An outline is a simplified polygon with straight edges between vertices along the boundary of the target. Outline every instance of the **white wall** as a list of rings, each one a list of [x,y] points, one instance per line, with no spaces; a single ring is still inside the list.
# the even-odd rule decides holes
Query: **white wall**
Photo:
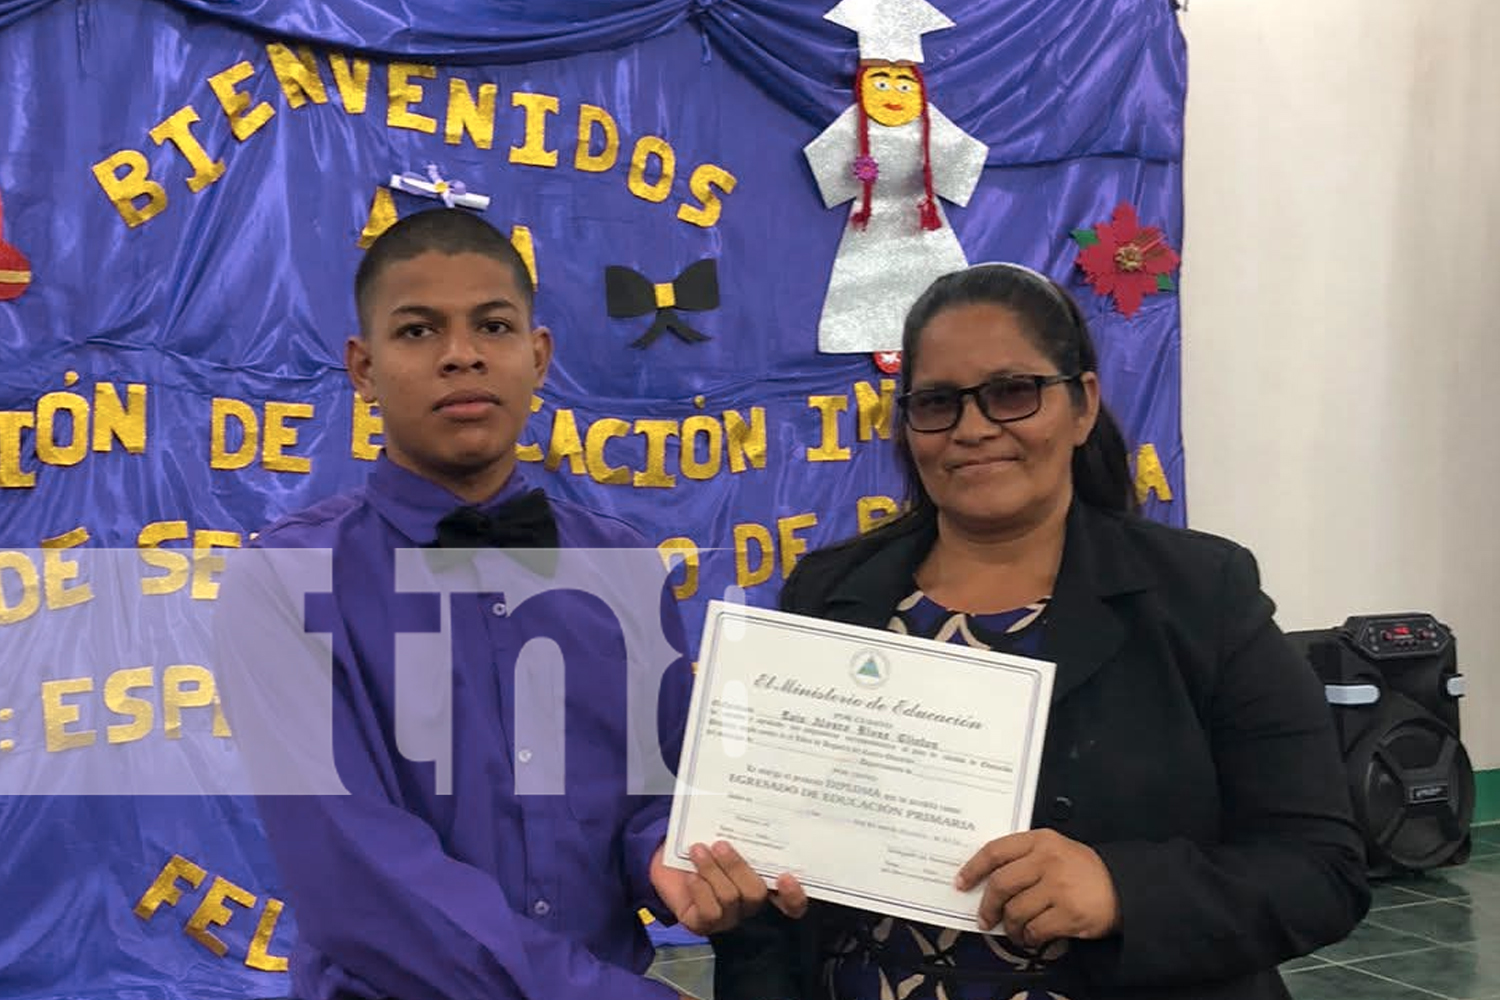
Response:
[[[1500,57],[1500,0],[1195,0],[1181,19],[1189,50],[1183,286],[1184,409],[1190,525],[1235,537],[1255,550],[1284,628],[1327,627],[1355,612],[1430,610],[1454,627],[1471,692],[1464,704],[1464,741],[1478,768],[1500,767]]]

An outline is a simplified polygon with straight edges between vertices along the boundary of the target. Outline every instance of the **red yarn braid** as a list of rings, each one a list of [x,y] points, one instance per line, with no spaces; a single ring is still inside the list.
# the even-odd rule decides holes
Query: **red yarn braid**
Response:
[[[855,80],[855,91],[858,109],[858,130],[859,156],[864,157],[870,156],[869,123],[863,97],[863,86],[867,67],[862,65],[858,70]],[[871,217],[874,179],[861,179],[862,197],[860,208],[850,216],[850,224],[857,230],[864,230]]]
[[[933,174],[930,157],[930,120],[925,79],[919,67],[913,64],[910,68],[918,84],[921,100],[922,140],[922,156],[924,191],[924,198],[918,203],[920,223],[923,230],[931,231],[940,229],[942,225],[934,192]]]

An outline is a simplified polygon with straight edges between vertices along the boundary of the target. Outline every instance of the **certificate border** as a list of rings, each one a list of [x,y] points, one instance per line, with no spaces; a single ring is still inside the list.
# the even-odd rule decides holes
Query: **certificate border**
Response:
[[[724,619],[731,616],[786,630],[800,631],[841,640],[847,639],[849,626],[871,633],[861,645],[874,645],[911,652],[911,641],[920,638],[844,622],[845,628],[835,628],[820,619],[783,612],[715,601],[710,603],[704,646],[700,651],[701,689],[706,695],[715,689],[713,676]],[[921,653],[979,668],[1009,671],[1025,675],[1030,682],[1027,730],[1023,739],[1022,764],[1029,768],[1033,757],[1039,702],[1044,684],[1042,673],[1034,669],[1005,663],[987,663],[958,651],[988,652],[970,647],[948,647],[946,643],[935,643],[935,648]],[[850,890],[833,884],[802,880],[804,885],[825,889],[849,899],[888,904],[913,913],[926,913],[938,918],[967,922],[974,916],[967,912],[916,904],[901,899]],[[692,776],[696,771],[706,717],[699,704],[690,758],[685,769],[679,768],[679,783],[686,780],[689,788],[694,787]],[[690,860],[684,840],[688,802],[684,802],[682,820],[677,826],[673,855],[680,860]],[[1010,825],[1018,829],[1023,796],[1017,796]],[[757,874],[768,880],[779,874],[756,868]]]

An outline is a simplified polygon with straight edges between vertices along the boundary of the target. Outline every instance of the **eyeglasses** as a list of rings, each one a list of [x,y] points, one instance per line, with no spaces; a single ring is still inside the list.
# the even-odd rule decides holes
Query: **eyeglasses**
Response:
[[[913,391],[898,397],[907,425],[911,430],[922,433],[936,433],[951,430],[962,418],[965,398],[972,396],[981,414],[993,423],[1001,424],[1029,418],[1041,409],[1042,389],[1047,386],[1076,381],[1080,373],[1051,375],[1017,374],[999,376],[967,388],[941,387]]]

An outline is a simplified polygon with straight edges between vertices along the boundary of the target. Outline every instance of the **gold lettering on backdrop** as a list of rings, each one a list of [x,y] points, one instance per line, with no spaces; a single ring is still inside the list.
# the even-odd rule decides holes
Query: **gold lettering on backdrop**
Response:
[[[539,287],[539,276],[534,241],[530,228],[523,225],[514,225],[511,230],[510,241],[522,258],[528,270],[534,288]]]
[[[136,228],[161,213],[167,206],[168,200],[164,187],[149,178],[149,166],[145,156],[135,149],[123,149],[94,164],[92,170],[97,182],[129,228]],[[141,197],[146,199],[144,204],[136,204]]]
[[[386,127],[437,135],[440,123],[445,144],[461,146],[466,135],[479,150],[493,149],[497,108],[502,98],[497,85],[441,74],[435,65],[399,61],[386,64]],[[268,42],[264,51],[287,108],[328,105],[331,92],[323,61],[346,114],[363,116],[368,108],[371,62],[337,52],[319,53],[303,44]],[[128,227],[138,227],[165,210],[169,201],[163,186],[149,176],[149,164],[139,149],[121,149],[92,166],[97,181]],[[258,68],[246,59],[207,77],[207,84],[237,140],[243,142],[263,128],[278,112],[268,100],[255,101],[252,91]],[[550,168],[559,166],[560,152],[549,140],[548,127],[563,111],[561,99],[552,94],[518,91],[510,93],[511,106],[522,110],[517,143],[510,146],[507,159],[512,164]],[[578,103],[572,165],[578,173],[602,174],[614,170],[620,161],[623,141],[617,118],[601,105]],[[649,134],[635,138],[625,173],[626,190],[633,196],[656,204],[670,198],[678,170],[678,153],[664,137]],[[210,157],[191,126],[201,120],[195,107],[186,104],[147,132],[158,145],[171,144],[192,170],[186,184],[196,193],[216,181],[227,170],[223,160]],[[687,175],[687,195],[676,205],[676,219],[704,229],[718,225],[726,198],[736,190],[738,178],[719,163],[697,163]],[[441,117],[421,111],[429,81],[439,87],[446,83],[447,101]],[[359,242],[363,248],[383,229],[386,204],[377,198]],[[527,256],[528,267],[535,273],[534,258]]]
[[[365,400],[357,392],[354,396],[353,411],[353,424],[351,440],[351,456],[359,460],[374,461],[378,456],[382,446],[373,439],[383,435],[383,420],[379,413],[379,405]]]
[[[0,550],[0,626],[15,624],[32,617],[45,606],[50,611],[61,610],[91,601],[95,595],[88,581],[69,582],[79,579],[81,565],[67,551],[83,545],[91,538],[87,528],[80,526],[62,534],[41,540],[39,547],[42,566],[39,572],[34,555],[22,550]]]
[[[310,458],[285,454],[285,449],[293,447],[297,444],[298,431],[294,428],[286,426],[285,421],[290,419],[305,420],[313,418],[315,414],[313,405],[305,403],[267,402],[265,406],[265,424],[263,466],[270,471],[283,472],[310,473]]]
[[[150,666],[115,671],[106,678],[104,693],[105,706],[114,714],[131,717],[134,722],[107,726],[107,743],[114,744],[133,742],[144,738],[151,732],[154,722],[154,706],[150,701],[132,696],[127,692],[139,688],[154,689],[154,669]]]
[[[719,421],[705,415],[694,415],[685,419],[682,423],[680,456],[679,460],[684,475],[689,479],[698,480],[712,479],[720,472],[723,452],[723,427]],[[699,445],[701,441],[705,455],[699,459]]]
[[[746,589],[769,580],[775,568],[774,557],[774,542],[770,531],[762,525],[752,522],[736,524],[733,531],[736,566],[736,582],[739,587]],[[751,542],[759,549],[753,566],[750,548]]]
[[[0,488],[31,488],[35,486],[36,474],[21,467],[21,431],[34,427],[35,421],[34,411],[0,411]]]
[[[674,537],[663,541],[657,546],[665,565],[669,570],[673,570],[674,564],[679,563],[684,566],[684,577],[682,582],[673,586],[674,597],[679,601],[688,599],[696,594],[699,584],[701,557],[698,547],[691,539],[684,537]]]
[[[854,389],[857,417],[857,441],[868,442],[877,436],[882,439],[889,440],[892,432],[895,407],[896,383],[894,379],[881,379],[878,391],[866,381],[856,382]]]
[[[274,116],[275,111],[269,103],[263,102],[251,109],[252,99],[251,95],[238,89],[238,85],[254,76],[254,66],[248,61],[242,61],[208,78],[208,84],[218,100],[228,121],[232,133],[238,141],[243,142],[265,125]]]
[[[737,585],[745,589],[767,582],[779,567],[783,580],[790,575],[800,557],[807,549],[807,540],[798,534],[818,525],[817,515],[810,511],[776,519],[774,534],[768,526],[753,522],[736,524],[733,530]]]
[[[564,460],[568,461],[570,471],[575,475],[581,475],[585,470],[585,455],[584,448],[572,409],[560,408],[554,414],[553,431],[545,465],[549,471],[556,471]]]
[[[228,952],[228,946],[208,929],[214,926],[224,926],[234,915],[224,904],[226,899],[251,910],[257,903],[256,897],[237,885],[216,875],[206,894],[187,922],[184,932],[216,955],[222,957]]]
[[[182,735],[182,710],[186,708],[199,708],[212,705],[213,711],[212,736],[219,738],[229,738],[231,732],[222,712],[213,675],[202,666],[190,664],[168,666],[162,673],[163,730],[167,739],[180,739]]]
[[[542,462],[553,472],[565,465],[573,475],[589,475],[594,481],[608,485],[629,485],[639,488],[669,488],[677,483],[676,471],[695,481],[711,480],[723,471],[726,459],[731,473],[765,468],[767,443],[766,416],[764,407],[752,407],[749,419],[737,411],[727,410],[718,418],[705,414],[690,415],[680,422],[664,418],[642,418],[631,422],[615,417],[599,417],[581,429],[574,409],[562,406],[555,410],[544,442],[521,443],[516,448],[521,461]],[[605,454],[612,444],[633,434],[645,439],[645,453],[634,469]],[[532,413],[540,411],[541,401],[533,398]],[[670,447],[675,438],[679,447]]]
[[[41,541],[44,569],[44,592],[48,610],[55,610],[75,606],[92,600],[94,595],[90,584],[83,582],[70,587],[68,582],[77,578],[80,571],[79,562],[67,558],[64,551],[84,545],[90,537],[87,528],[80,526],[66,533]]]
[[[349,60],[342,54],[335,53],[328,56],[329,62],[340,98],[346,113],[353,115],[361,115],[365,113],[367,102],[370,73],[370,64],[368,60],[360,59]]]
[[[247,467],[254,461],[259,442],[259,421],[253,408],[248,403],[232,398],[214,397],[211,403],[211,468],[218,470],[233,470]],[[228,424],[233,419],[239,426],[240,446],[232,451],[227,447],[230,437]]]
[[[388,65],[388,97],[387,126],[432,134],[436,134],[437,124],[434,118],[409,110],[413,104],[420,104],[424,96],[423,85],[413,80],[436,79],[438,70],[433,66],[398,62]]]
[[[87,677],[42,682],[41,691],[47,752],[54,752],[91,746],[96,741],[96,733],[93,729],[69,731],[67,727],[81,719],[81,711],[78,703],[65,703],[63,699],[70,695],[89,693],[93,690],[93,679]]]
[[[108,381],[95,384],[92,401],[78,391],[58,390],[45,393],[38,400],[33,414],[16,411],[0,415],[0,486],[33,486],[36,475],[21,469],[21,431],[33,427],[36,458],[41,464],[59,467],[79,465],[90,452],[110,452],[117,441],[132,453],[143,453],[146,442],[146,386],[132,383],[126,386],[128,405],[121,402],[117,387]],[[71,387],[79,382],[79,374],[69,370],[64,377],[64,385]]]
[[[610,466],[605,455],[605,448],[609,440],[631,434],[631,425],[625,420],[613,418],[602,418],[592,422],[587,432],[585,444],[586,465],[591,477],[600,484],[630,484],[632,480],[631,472],[626,466]]]
[[[37,474],[22,467],[23,431],[34,430],[32,437],[38,463],[64,468],[80,464],[89,452],[110,452],[118,441],[128,452],[139,454],[145,450],[147,386],[134,383],[126,385],[127,403],[122,403],[117,387],[109,381],[95,384],[92,400],[77,391],[57,390],[43,394],[32,411],[0,411],[0,488],[35,488]],[[69,387],[78,384],[79,374],[69,370],[62,381]]]
[[[163,904],[174,907],[179,903],[182,891],[177,884],[179,879],[184,880],[193,888],[197,888],[207,876],[207,871],[181,855],[173,855],[134,907],[134,913],[143,920],[149,920]]]
[[[10,550],[0,550],[0,625],[10,625],[26,620],[39,611],[42,599],[41,577],[31,557],[25,552]],[[18,588],[6,587],[8,573],[20,583]],[[19,590],[15,604],[8,603],[7,593]]]
[[[674,420],[638,419],[634,425],[635,432],[646,436],[647,442],[645,469],[634,474],[632,484],[636,487],[670,487],[676,485],[676,477],[665,470],[667,440],[679,435],[678,425]]]
[[[116,440],[131,454],[144,453],[147,441],[147,385],[138,383],[126,384],[126,403],[122,404],[118,391],[112,382],[100,382],[95,385],[93,405],[93,422],[92,451],[97,452],[111,452]]]
[[[650,202],[662,202],[668,197],[675,174],[676,158],[674,150],[666,140],[654,135],[640,137],[635,146],[627,182],[630,192],[637,197]],[[652,159],[656,161],[657,180],[648,183],[646,176]]]
[[[228,945],[211,932],[211,928],[225,926],[233,917],[233,912],[224,903],[231,902],[253,912],[259,901],[254,893],[221,876],[214,876],[200,901],[184,923],[183,932],[216,956],[228,955]],[[209,877],[209,871],[180,855],[173,855],[134,907],[135,914],[143,920],[150,920],[162,905],[180,908],[184,881],[191,889],[198,889]],[[279,918],[284,911],[284,901],[268,896],[260,913],[255,930],[249,941],[243,964],[249,968],[270,972],[285,972],[288,965],[287,957],[271,954],[270,947]]]
[[[518,443],[516,447],[518,460],[529,462],[542,462],[544,457],[541,446],[535,443],[527,444]],[[543,401],[539,396],[533,395],[530,404],[530,414],[538,413],[543,407]]]
[[[83,396],[71,391],[55,391],[44,394],[38,401],[36,409],[36,449],[38,460],[45,464],[64,467],[79,464],[88,452],[89,443],[90,403]],[[66,443],[59,442],[59,413],[67,415],[63,422],[68,427]],[[69,370],[64,379],[66,385],[75,385],[80,376]]]
[[[159,146],[169,141],[193,169],[193,174],[187,178],[186,182],[190,192],[197,193],[216,181],[224,174],[226,167],[224,161],[212,159],[193,133],[191,126],[202,119],[192,106],[185,106],[151,129],[148,135]]]
[[[524,108],[524,145],[511,147],[509,155],[509,163],[551,168],[557,165],[559,157],[557,150],[546,148],[546,134],[547,116],[554,115],[559,111],[560,103],[557,96],[517,91],[512,94],[512,107]]]
[[[192,577],[190,595],[193,600],[213,600],[217,598],[219,586],[214,577],[226,568],[225,557],[214,554],[214,548],[241,548],[241,537],[235,532],[204,529],[195,532],[194,539]]]
[[[398,216],[391,190],[387,187],[381,186],[376,188],[370,211],[357,244],[362,249],[368,249],[379,236],[397,222]]]
[[[140,582],[141,593],[148,596],[175,593],[191,583],[193,599],[206,600],[216,599],[219,590],[213,576],[224,569],[224,557],[214,555],[214,548],[237,548],[241,546],[241,534],[233,531],[201,529],[191,533],[192,544],[188,552],[162,548],[162,543],[189,539],[189,528],[185,519],[149,523],[143,527],[137,537],[138,556],[144,565],[164,571],[158,575],[142,575]]]
[[[165,571],[163,575],[142,577],[140,583],[142,595],[160,595],[173,593],[182,589],[189,581],[190,563],[187,556],[179,552],[158,548],[163,541],[186,540],[189,534],[188,523],[184,520],[154,522],[143,526],[137,538],[138,555],[143,563]]]
[[[445,142],[450,145],[460,145],[466,132],[478,149],[487,150],[492,148],[495,123],[497,88],[493,83],[480,84],[477,100],[466,81],[456,77],[449,80],[449,98],[444,130]]]
[[[53,392],[45,394],[38,402],[35,446],[38,460],[44,464],[63,467],[75,465],[82,461],[88,450],[89,409],[87,400],[72,392]],[[67,438],[65,443],[59,443],[58,413],[66,414]]]
[[[1169,482],[1154,444],[1147,443],[1140,446],[1136,454],[1136,467],[1134,479],[1134,485],[1138,503],[1144,504],[1151,493],[1155,492],[1161,501],[1170,502],[1173,498]]]
[[[176,740],[183,737],[182,722],[184,709],[212,707],[211,736],[228,739],[232,734],[222,710],[213,675],[205,668],[191,663],[166,667],[161,676],[161,702],[164,738]],[[74,728],[83,722],[83,704],[92,700],[74,698],[94,692],[96,683],[91,676],[43,681],[40,691],[47,751],[53,753],[96,745],[98,735],[96,729]],[[155,668],[150,665],[117,669],[103,678],[102,701],[109,712],[133,721],[109,725],[106,730],[108,744],[130,743],[145,738],[153,729],[156,713],[153,701],[129,693],[136,690],[155,691]]]
[[[839,413],[848,409],[848,397],[841,395],[809,395],[808,407],[820,411],[821,417],[819,445],[806,449],[806,461],[813,462],[849,461],[851,457],[850,448],[840,445]]]
[[[271,955],[269,949],[277,921],[284,908],[282,901],[269,897],[248,948],[244,965],[261,971],[276,972],[285,972],[288,967],[288,957]]]
[[[730,410],[724,413],[729,464],[732,473],[742,473],[751,467],[762,470],[766,468],[767,443],[766,414],[764,407],[751,407],[751,415],[748,423],[738,411]]]
[[[319,105],[327,103],[327,93],[319,71],[316,55],[310,48],[301,45],[294,51],[279,43],[269,43],[266,48],[272,67],[289,105],[293,109],[300,108],[310,101]]]
[[[857,502],[857,522],[859,534],[864,534],[899,510],[899,505],[895,499],[885,495],[871,495],[859,498]]]
[[[723,204],[719,191],[726,195],[733,192],[737,184],[737,179],[732,173],[717,165],[709,163],[699,165],[692,174],[689,181],[689,188],[693,198],[698,199],[699,205],[684,203],[678,207],[677,217],[681,220],[704,228],[715,226],[722,214]]]
[[[618,159],[620,144],[620,135],[614,118],[605,109],[589,104],[581,104],[579,108],[577,138],[574,165],[575,169],[582,172],[605,172],[613,168]],[[598,153],[593,152],[594,143],[593,139],[596,128],[602,137],[602,147]]]
[[[217,470],[234,470],[247,467],[254,462],[259,451],[262,468],[276,472],[309,473],[311,460],[307,457],[287,454],[285,450],[297,444],[298,430],[286,424],[287,420],[307,420],[316,416],[313,404],[272,401],[263,403],[264,433],[260,416],[251,404],[234,398],[216,397],[211,402],[210,467]],[[230,441],[238,437],[238,445],[231,448]]]
[[[799,558],[806,550],[806,541],[798,536],[797,532],[814,527],[818,523],[816,514],[810,512],[781,518],[777,521],[778,536],[781,550],[781,566],[783,579],[789,577]]]

